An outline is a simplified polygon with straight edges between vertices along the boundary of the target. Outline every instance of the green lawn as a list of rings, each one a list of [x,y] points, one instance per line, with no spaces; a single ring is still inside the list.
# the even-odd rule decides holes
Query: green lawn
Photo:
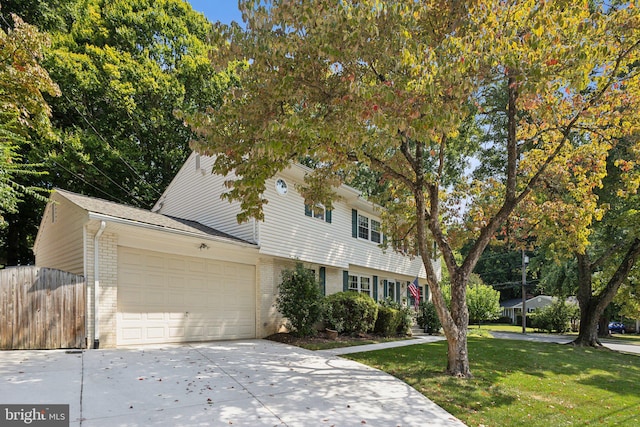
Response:
[[[383,370],[403,380],[470,426],[559,426],[608,425],[631,426],[640,425],[640,356],[621,354],[608,350],[585,349],[564,345],[475,337],[468,340],[471,368],[475,376],[472,380],[457,379],[442,374],[446,359],[446,341],[343,356]]]
[[[507,324],[481,324],[480,329],[485,330],[492,331],[507,332],[522,333],[522,326]],[[478,325],[469,325],[469,330],[479,330]],[[534,328],[527,328],[527,333],[534,332]]]

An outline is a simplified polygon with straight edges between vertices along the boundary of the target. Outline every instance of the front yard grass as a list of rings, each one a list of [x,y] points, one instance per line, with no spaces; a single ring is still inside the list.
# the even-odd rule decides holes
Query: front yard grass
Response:
[[[453,378],[443,374],[443,367],[446,362],[446,341],[348,355],[344,356],[387,372],[401,379],[470,426],[545,426],[607,425],[630,426],[640,425],[640,356],[617,353],[606,349],[586,349],[565,345],[476,337],[468,339],[471,369],[475,378],[468,380]]]

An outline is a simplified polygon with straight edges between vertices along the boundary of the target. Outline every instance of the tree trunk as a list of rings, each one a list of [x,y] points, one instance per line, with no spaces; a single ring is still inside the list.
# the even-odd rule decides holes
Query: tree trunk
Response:
[[[445,334],[447,338],[448,346],[448,353],[447,374],[458,377],[465,378],[471,378],[472,376],[470,369],[467,346],[467,327],[457,328],[457,333],[453,335],[448,335],[445,329]]]
[[[590,306],[591,301],[587,301],[585,306],[580,302],[580,325],[578,337],[572,342],[574,345],[583,346],[600,347],[602,345],[598,338],[598,325],[600,317],[600,314],[596,313]]]
[[[458,268],[455,264],[453,253],[444,241],[443,237],[436,223],[432,221],[430,223],[432,234],[436,235],[441,247],[451,279],[451,309],[448,310],[441,290],[438,281],[437,275],[433,268],[432,257],[426,243],[426,205],[422,191],[416,191],[415,196],[418,216],[417,225],[417,236],[420,253],[426,273],[428,283],[431,293],[433,302],[448,342],[448,360],[446,372],[450,375],[465,378],[472,378],[469,364],[467,346],[468,311],[466,303],[466,287],[472,266],[468,264],[463,268]],[[432,219],[438,217],[437,210],[438,197],[436,186],[430,188],[431,198],[431,209]]]
[[[607,283],[606,287],[596,294],[593,293],[592,282],[592,276],[600,262],[592,263],[587,254],[576,254],[578,269],[578,291],[577,296],[581,312],[581,319],[579,336],[573,341],[573,345],[598,347],[602,345],[598,339],[598,323],[606,308],[610,304],[624,280],[626,280],[640,254],[640,239],[636,238],[629,247],[622,261]],[[601,335],[607,333],[607,325],[603,324],[600,329]]]

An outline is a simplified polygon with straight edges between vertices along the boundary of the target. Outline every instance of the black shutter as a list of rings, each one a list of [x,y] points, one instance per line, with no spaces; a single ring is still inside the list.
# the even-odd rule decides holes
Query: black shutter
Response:
[[[358,215],[357,210],[353,209],[352,210],[352,237],[357,238],[358,236]]]

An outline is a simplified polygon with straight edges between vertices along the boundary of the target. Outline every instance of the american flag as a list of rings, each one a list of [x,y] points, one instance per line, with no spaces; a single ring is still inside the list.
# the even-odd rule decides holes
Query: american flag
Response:
[[[415,308],[417,309],[419,305],[420,295],[420,291],[418,287],[418,277],[416,277],[412,283],[408,286],[408,289],[411,295],[413,296],[414,300]]]

